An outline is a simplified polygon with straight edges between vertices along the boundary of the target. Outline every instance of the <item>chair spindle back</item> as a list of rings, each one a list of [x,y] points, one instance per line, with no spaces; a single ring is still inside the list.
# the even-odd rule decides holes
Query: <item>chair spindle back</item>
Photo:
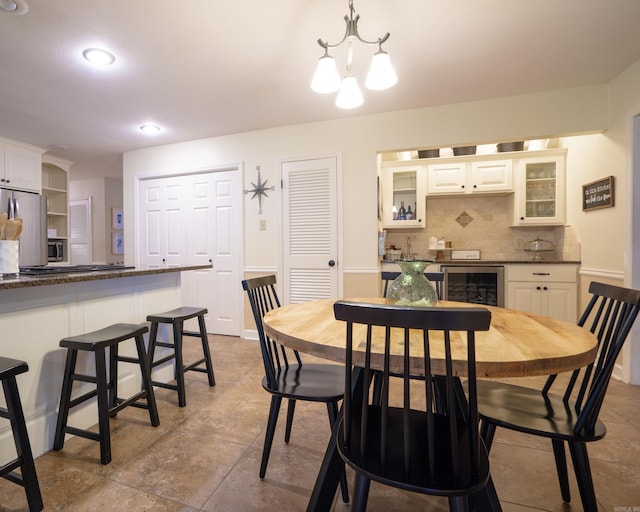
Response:
[[[479,451],[478,418],[475,363],[475,331],[489,330],[491,313],[485,308],[411,308],[399,306],[366,304],[338,300],[334,306],[335,318],[346,322],[345,390],[353,390],[354,382],[351,368],[354,363],[364,372],[360,381],[368,384],[344,395],[344,435],[345,447],[355,459],[366,459],[374,451],[380,459],[383,472],[387,471],[387,460],[402,458],[403,478],[409,480],[415,475],[427,473],[432,476],[442,468],[436,467],[436,458],[441,464],[443,450],[454,474],[464,477],[477,466]],[[425,375],[435,375],[433,379],[415,380],[425,387],[424,398],[415,398],[412,406],[411,374],[412,370],[411,358],[422,354]],[[402,407],[395,406],[389,387],[391,374],[402,379]],[[381,401],[372,400],[368,387],[375,371],[382,371]],[[392,330],[403,330],[404,346],[402,355],[391,354]],[[372,369],[372,346],[384,343],[384,356],[383,369]],[[468,400],[464,400],[457,374],[461,372],[467,375],[469,386]],[[449,442],[436,436],[437,425],[448,421]],[[463,361],[455,360],[452,354],[452,343],[466,347]],[[398,420],[401,416],[402,431],[389,431],[392,415]],[[390,368],[391,358],[402,361],[402,374]],[[402,437],[401,448],[391,449],[398,436]],[[434,356],[438,359],[438,368],[434,368]],[[352,440],[358,440],[358,446],[353,446]],[[416,414],[423,418],[416,423]],[[371,434],[370,428],[380,434]],[[466,431],[466,436],[457,434]],[[422,469],[413,471],[418,465]]]
[[[592,282],[588,290],[593,295],[577,324],[587,328],[598,337],[598,351],[595,361],[587,366],[573,371],[563,397],[567,403],[578,385],[575,398],[575,409],[579,416],[574,432],[592,431],[596,423],[617,358],[640,310],[640,291],[596,282]],[[543,388],[543,394],[547,394],[558,375],[551,375]]]
[[[264,333],[263,318],[266,313],[281,306],[275,287],[276,281],[275,274],[241,281],[242,287],[247,293],[259,337],[267,381],[270,387],[276,389],[277,375],[284,369],[289,367],[288,349],[271,339]],[[298,351],[290,351],[295,358],[298,365],[303,365]]]

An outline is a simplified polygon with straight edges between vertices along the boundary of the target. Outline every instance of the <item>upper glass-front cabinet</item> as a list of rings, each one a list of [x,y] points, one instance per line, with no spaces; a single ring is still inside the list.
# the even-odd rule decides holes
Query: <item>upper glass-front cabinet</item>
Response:
[[[383,227],[388,228],[408,228],[425,227],[426,167],[413,165],[411,166],[401,166],[383,167],[382,172],[382,200],[381,198]]]
[[[514,225],[561,225],[565,223],[565,169],[564,165],[565,155],[563,151],[547,155],[520,159],[518,167],[518,191],[516,195],[516,203]]]

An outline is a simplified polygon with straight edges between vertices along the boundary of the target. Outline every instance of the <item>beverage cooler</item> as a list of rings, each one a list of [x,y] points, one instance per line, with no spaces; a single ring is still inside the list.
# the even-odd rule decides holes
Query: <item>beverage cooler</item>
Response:
[[[460,265],[441,265],[441,271],[444,272],[443,295],[444,300],[488,305],[504,307],[505,301],[504,266]]]

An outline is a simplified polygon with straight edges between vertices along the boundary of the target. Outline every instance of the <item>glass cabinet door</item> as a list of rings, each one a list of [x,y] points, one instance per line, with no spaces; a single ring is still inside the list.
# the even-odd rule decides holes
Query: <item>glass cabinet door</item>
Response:
[[[528,158],[520,160],[520,185],[519,189],[520,197],[516,223],[522,225],[545,225],[564,224],[565,219],[564,204],[564,166],[562,157]]]
[[[423,227],[425,218],[425,196],[424,177],[426,169],[414,166],[412,167],[396,167],[383,169],[385,186],[383,192],[384,197],[383,204],[384,216],[384,227]]]

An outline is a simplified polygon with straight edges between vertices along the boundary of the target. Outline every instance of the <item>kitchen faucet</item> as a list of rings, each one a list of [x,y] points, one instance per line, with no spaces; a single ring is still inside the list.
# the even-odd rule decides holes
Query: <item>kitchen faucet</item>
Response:
[[[411,241],[410,237],[407,237],[407,248],[405,256],[406,259],[413,259],[413,255],[411,253]]]

